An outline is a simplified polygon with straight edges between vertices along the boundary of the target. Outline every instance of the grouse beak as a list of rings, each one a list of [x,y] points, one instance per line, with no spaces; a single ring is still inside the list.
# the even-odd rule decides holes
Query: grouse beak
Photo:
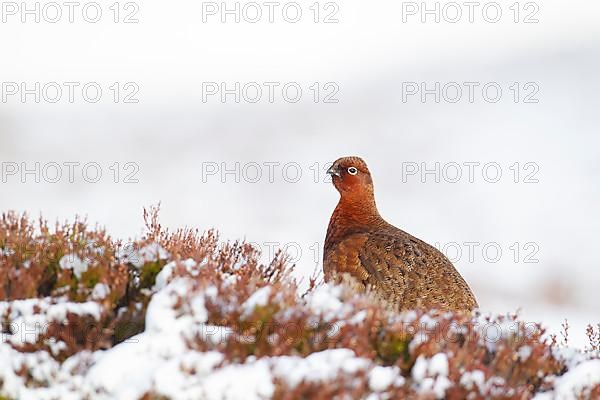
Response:
[[[339,169],[338,166],[334,165],[333,165],[325,172],[333,177],[334,176],[341,177],[341,174]]]

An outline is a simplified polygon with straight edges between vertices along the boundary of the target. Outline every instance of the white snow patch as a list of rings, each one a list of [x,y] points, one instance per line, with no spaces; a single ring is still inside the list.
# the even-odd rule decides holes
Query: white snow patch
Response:
[[[212,339],[220,331],[231,328],[205,325],[208,317],[204,304],[205,297],[215,293],[217,288],[211,287],[192,293],[193,282],[186,278],[177,278],[154,295],[148,307],[145,332],[104,352],[97,352],[96,360],[83,381],[86,392],[100,399],[124,399],[137,398],[148,392],[152,392],[175,399],[199,398],[220,400],[225,399],[262,400],[272,396],[275,390],[274,381],[277,377],[292,387],[304,381],[336,380],[339,374],[353,374],[360,370],[366,370],[372,366],[369,360],[358,358],[352,350],[346,349],[328,350],[312,354],[305,358],[291,356],[267,357],[256,360],[252,356],[243,364],[233,364],[217,368],[223,360],[223,355],[217,352],[200,353],[187,348],[185,337],[202,331],[211,332],[207,339]],[[260,289],[246,303],[249,310],[255,305],[264,304],[269,295],[269,289]],[[180,298],[184,299],[178,310],[173,309]]]
[[[566,400],[578,398],[588,398],[589,394],[585,395],[586,390],[589,390],[600,384],[600,359],[595,359],[586,361],[576,366],[561,376],[556,379],[554,386],[554,391],[550,392],[541,393],[535,396],[533,400]]]
[[[267,360],[263,359],[252,363],[241,365],[230,365],[218,370],[206,377],[201,387],[203,396],[199,397],[208,400],[261,400],[273,397],[275,388],[272,378],[270,368]]]
[[[95,302],[76,303],[63,300],[55,300],[48,298],[43,299],[35,299],[19,300],[4,302],[0,302],[0,316],[7,316],[11,333],[3,333],[2,342],[9,342],[15,345],[22,345],[28,343],[36,343],[41,335],[45,333],[50,323],[55,322],[65,323],[67,314],[86,315],[92,316],[94,319],[99,320],[103,311],[102,306]]]
[[[520,323],[512,319],[512,315],[510,313],[503,316],[503,318],[491,318],[491,315],[479,315],[474,321],[474,330],[480,335],[481,341],[491,352],[495,352],[497,347],[497,343],[504,339],[509,339],[517,335],[526,337],[534,331],[525,329],[522,332],[519,327]]]
[[[360,311],[350,318],[349,323],[354,325],[358,325],[362,324],[365,320],[368,314],[365,310],[362,310]]]
[[[428,359],[422,355],[418,357],[412,370],[412,376],[416,384],[415,389],[423,394],[428,393],[432,393],[439,399],[444,398],[446,390],[453,385],[447,377],[448,373],[448,359],[446,353],[439,353]]]
[[[190,385],[181,370],[184,363],[197,365],[207,364],[201,357],[210,357],[214,362],[215,354],[207,355],[189,350],[186,344],[186,334],[192,334],[207,322],[208,314],[204,306],[204,293],[201,291],[190,296],[193,282],[185,278],[176,278],[164,288],[155,294],[149,303],[146,315],[146,330],[107,351],[98,352],[96,363],[91,367],[85,381],[90,392],[103,394],[98,398],[123,399],[138,398],[148,391],[155,390],[177,398],[174,387],[181,386],[181,390]],[[179,310],[174,309],[178,299],[188,297]]]
[[[440,375],[447,376],[449,368],[447,355],[444,353],[438,353],[433,356],[430,361],[428,370],[430,375]]]
[[[335,379],[340,373],[353,374],[369,366],[370,361],[361,358],[357,358],[354,352],[348,349],[332,349],[314,353],[304,358],[288,356],[275,357],[271,358],[275,373],[281,378],[285,379],[288,385],[293,387],[305,380],[312,382],[320,382]]]
[[[251,315],[257,307],[263,307],[267,305],[271,292],[271,286],[266,286],[259,289],[250,296],[242,305],[243,311],[242,317],[247,317]]]
[[[59,260],[59,264],[62,269],[67,270],[72,270],[77,279],[80,279],[82,274],[88,270],[89,266],[88,260],[83,260],[78,256],[74,254],[69,254],[64,256]]]
[[[5,247],[1,249],[0,250],[0,256],[8,257],[14,255],[15,253],[16,252],[12,249]]]
[[[397,382],[399,378],[402,378],[402,382],[404,379],[400,376],[400,371],[398,367],[388,367],[376,366],[370,371],[369,376],[369,388],[373,391],[377,392],[381,392],[386,390],[392,385]]]
[[[526,361],[531,356],[532,352],[532,350],[530,346],[522,346],[518,349],[518,353],[519,357],[522,362]]]
[[[110,287],[106,284],[101,283],[97,283],[94,287],[91,296],[93,300],[102,300],[106,298],[110,292]]]
[[[329,321],[338,318],[342,318],[349,314],[352,310],[351,306],[342,302],[341,297],[343,293],[343,286],[334,286],[329,284],[325,284],[318,287],[307,296],[307,306],[312,313],[318,316],[322,316],[325,321]]]
[[[474,370],[472,371],[468,371],[463,373],[460,380],[460,384],[469,390],[473,390],[476,387],[480,393],[484,393],[485,383],[485,373],[480,370]]]
[[[208,318],[208,312],[204,306],[204,293],[195,294],[189,299],[189,303],[183,302],[183,310],[177,310],[173,309],[179,298],[184,298],[191,291],[193,283],[191,280],[184,278],[176,278],[162,290],[154,294],[148,306],[146,317],[146,331],[151,332],[166,332],[177,333],[186,331],[190,332],[194,324],[204,324]]]
[[[157,243],[151,243],[137,250],[132,249],[131,246],[125,246],[119,249],[117,253],[117,257],[121,262],[130,263],[137,268],[141,268],[144,264],[168,259],[170,255],[164,248]]]
[[[174,270],[177,264],[175,260],[165,265],[160,272],[156,275],[154,290],[159,290],[164,288],[172,279]],[[196,276],[198,273],[198,268],[202,266],[204,263],[197,264],[192,258],[182,261],[183,265],[186,269],[192,276]]]
[[[423,314],[425,315],[422,315],[419,321],[420,323],[420,327],[428,331],[433,331],[437,329],[439,325],[439,322],[434,318],[427,314]]]

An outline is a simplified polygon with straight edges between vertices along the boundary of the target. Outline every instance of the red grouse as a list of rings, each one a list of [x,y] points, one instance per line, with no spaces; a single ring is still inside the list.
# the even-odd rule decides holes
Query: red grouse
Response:
[[[332,177],[334,186],[340,192],[340,200],[331,217],[324,246],[324,274],[326,282],[340,281],[350,276],[353,282],[352,286],[374,295],[376,299],[397,310],[421,308],[456,311],[469,311],[478,307],[475,297],[467,284],[448,259],[437,249],[388,223],[380,216],[375,203],[373,183],[367,164],[359,157],[346,157],[336,160],[328,172]]]

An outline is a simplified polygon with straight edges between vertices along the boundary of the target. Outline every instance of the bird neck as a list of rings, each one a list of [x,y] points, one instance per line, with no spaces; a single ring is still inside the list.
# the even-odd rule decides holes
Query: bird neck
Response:
[[[350,193],[343,193],[332,215],[329,228],[329,232],[333,235],[340,236],[357,231],[363,231],[367,227],[375,227],[386,223],[379,213],[372,193],[364,193],[357,195]]]

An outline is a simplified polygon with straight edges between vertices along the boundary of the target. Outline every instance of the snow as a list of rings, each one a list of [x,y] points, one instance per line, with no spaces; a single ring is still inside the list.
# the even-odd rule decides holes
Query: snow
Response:
[[[1,249],[0,250],[0,256],[8,257],[14,255],[15,253],[16,252],[12,249],[5,247]]]
[[[352,311],[352,307],[348,304],[344,304],[341,298],[343,291],[343,287],[326,284],[324,284],[313,290],[307,297],[307,306],[312,313],[318,316],[322,316],[325,321],[329,321],[335,318],[343,317]]]
[[[8,319],[11,333],[3,333],[3,341],[7,341],[15,345],[22,345],[28,343],[36,343],[41,335],[44,334],[50,323],[55,322],[62,322],[66,320],[67,314],[88,315],[99,321],[102,311],[102,306],[95,302],[76,303],[64,301],[66,300],[44,298],[46,299],[35,299],[19,300],[4,302],[0,302],[0,317],[5,315]]]
[[[165,260],[169,258],[169,253],[161,246],[157,243],[151,243],[137,250],[133,249],[129,246],[125,246],[119,249],[116,257],[122,262],[129,263],[137,268],[141,268],[144,264],[154,262],[161,260]]]
[[[212,340],[223,340],[222,333],[232,328],[207,325],[208,313],[205,307],[205,298],[218,295],[215,286],[197,288],[191,278],[176,277],[153,295],[147,310],[145,331],[108,350],[80,353],[68,359],[61,365],[45,351],[26,354],[19,353],[7,343],[0,343],[0,378],[3,382],[2,394],[21,399],[74,399],[86,396],[96,399],[137,399],[150,392],[173,399],[201,398],[218,400],[227,399],[260,400],[271,397],[275,390],[275,381],[284,382],[292,388],[303,382],[320,382],[337,380],[340,375],[352,376],[361,371],[368,373],[370,385],[383,390],[395,383],[402,382],[398,368],[374,366],[372,361],[359,357],[350,349],[331,349],[311,354],[306,357],[292,356],[265,357],[258,359],[250,357],[243,363],[227,363],[221,353],[215,351],[199,352],[188,347],[187,340],[202,331],[222,334]],[[9,309],[11,321],[27,320],[27,324],[55,320],[65,320],[67,312],[92,315],[96,318],[100,318],[101,306],[97,303],[73,303],[65,302],[53,304],[46,298],[0,303],[0,311],[7,313]],[[345,308],[338,303],[338,289],[328,288],[311,296],[312,306],[324,313]],[[272,293],[268,286],[256,291],[243,305],[244,310],[252,310],[257,306],[265,305]],[[24,367],[36,384],[33,386],[14,372]],[[333,300],[333,308],[325,304],[325,300]],[[98,286],[97,292],[103,292],[106,288]],[[54,343],[58,349],[65,344]]]
[[[575,398],[587,398],[584,394],[586,390],[590,389],[600,384],[600,359],[584,361],[556,379],[554,391],[539,394],[535,396],[534,400],[567,400]]]
[[[187,347],[184,334],[196,331],[196,327],[205,323],[208,317],[204,304],[202,291],[183,302],[183,312],[174,310],[178,300],[192,292],[193,282],[185,278],[177,278],[153,296],[148,306],[146,317],[146,331],[137,335],[107,351],[98,352],[96,363],[91,367],[85,383],[94,392],[105,394],[104,398],[127,399],[142,397],[149,390],[158,390],[156,384],[164,385],[166,391],[172,392],[171,386],[179,381],[183,385],[183,377],[178,377],[180,365],[184,361],[191,363],[190,357],[203,357],[202,353],[191,352]],[[195,359],[194,364],[203,364],[201,359]]]
[[[193,328],[193,324],[204,324],[208,318],[208,312],[204,306],[204,293],[196,294],[188,299],[188,303],[184,302],[183,307],[183,312],[177,311],[173,308],[176,304],[179,298],[184,298],[193,289],[193,281],[186,278],[176,278],[162,290],[156,293],[149,304],[146,315],[146,331],[155,332],[168,332],[175,333],[188,331]]]
[[[417,359],[412,371],[412,376],[415,382],[416,388],[419,391],[423,393],[433,393],[437,399],[441,399],[445,397],[445,392],[452,384],[448,378],[448,362],[447,355],[443,353],[438,353],[429,359],[421,355]]]
[[[492,314],[488,313],[487,315],[480,315],[475,319],[473,327],[480,336],[483,344],[485,344],[489,351],[494,352],[496,351],[496,344],[502,339],[508,339],[517,335],[528,335],[533,332],[532,329],[534,329],[533,324],[528,324],[523,331],[520,326],[522,322],[513,320],[514,314],[506,314],[492,319]]]
[[[177,263],[176,261],[172,261],[165,265],[157,275],[155,281],[154,290],[160,290],[164,288],[171,279],[172,276]]]
[[[108,285],[101,283],[99,283],[94,286],[91,296],[93,300],[102,300],[106,298],[110,292],[110,289]]]
[[[437,330],[439,325],[438,321],[427,314],[424,314],[420,319],[420,327],[421,327],[429,331],[433,331]]]
[[[462,374],[460,381],[460,384],[469,390],[474,390],[472,389],[477,388],[480,393],[484,393],[485,377],[485,373],[480,370],[475,370],[473,371],[468,371]]]
[[[103,354],[90,371],[88,382],[93,390],[106,394],[106,398],[126,399],[135,398],[152,389],[158,393],[175,399],[184,398],[227,399],[261,399],[272,394],[274,388],[270,371],[271,363],[264,360],[255,361],[242,365],[230,365],[215,371],[215,367],[223,361],[223,356],[217,352],[201,353],[187,349],[184,337],[186,333],[202,328],[207,316],[203,304],[204,292],[195,293],[189,301],[190,307],[181,315],[173,310],[177,297],[189,293],[190,281],[179,278],[170,283],[167,287],[153,297],[148,309],[147,328],[145,332],[132,338],[131,342],[118,345]],[[194,375],[188,375],[183,371],[194,371]]]
[[[59,260],[59,264],[62,269],[67,270],[72,270],[77,279],[80,279],[82,274],[87,271],[89,265],[88,260],[83,260],[78,256],[74,254],[69,254],[64,256]]]
[[[362,310],[358,312],[353,316],[349,319],[349,323],[355,325],[359,325],[363,323],[368,315],[366,311]]]
[[[447,376],[448,372],[448,361],[447,357],[445,353],[439,353],[428,359],[422,355],[418,357],[412,371],[413,380],[414,379],[417,381],[421,381],[427,376],[433,376],[440,375]]]
[[[292,387],[296,386],[304,380],[311,382],[318,382],[336,379],[339,373],[353,374],[368,367],[370,363],[370,361],[356,357],[355,353],[349,349],[333,349],[315,353],[304,358],[288,356],[274,357],[271,361],[279,377],[284,379]]]
[[[370,361],[356,357],[353,351],[346,349],[326,350],[304,358],[292,356],[268,357],[257,359],[250,358],[245,364],[232,364],[217,368],[223,361],[223,356],[216,351],[203,353],[176,348],[164,349],[157,348],[158,342],[152,335],[142,334],[137,337],[138,343],[121,344],[101,355],[99,361],[90,370],[85,382],[88,391],[101,394],[97,398],[131,399],[139,397],[151,389],[160,395],[175,399],[201,398],[211,400],[261,400],[272,396],[275,389],[275,379],[281,379],[292,387],[304,381],[318,382],[337,379],[338,374],[352,374],[370,366]],[[193,375],[184,372],[194,371]]]
[[[444,353],[438,353],[432,357],[430,361],[428,370],[430,375],[440,375],[447,376],[449,368],[447,355]]]
[[[399,368],[395,367],[389,367],[375,366],[369,374],[369,388],[373,391],[377,392],[381,392],[386,390],[400,378],[403,382],[403,378],[401,377]]]
[[[0,343],[0,379],[3,383],[1,394],[7,397],[28,400],[61,399],[70,400],[80,399],[83,395],[74,392],[80,387],[82,380],[80,373],[92,354],[84,351],[69,358],[61,365],[46,352],[42,351],[34,353],[21,353],[15,350],[9,345],[5,343]],[[47,388],[41,387],[27,387],[24,379],[14,372],[24,367],[29,373],[32,379],[36,384],[49,386]]]
[[[209,314],[205,304],[209,298],[214,304],[219,292],[216,286],[200,287],[193,278],[172,275],[176,264],[170,263],[164,267],[147,308],[145,331],[108,350],[82,351],[60,364],[52,356],[67,345],[60,341],[47,344],[49,351],[21,353],[12,348],[11,344],[34,343],[39,337],[38,328],[53,321],[64,322],[68,313],[91,316],[99,321],[103,311],[102,306],[97,302],[74,303],[61,299],[35,299],[0,302],[0,315],[4,315],[13,326],[22,327],[8,335],[0,344],[0,395],[22,399],[78,399],[82,398],[127,400],[140,398],[148,394],[174,399],[243,400],[261,400],[271,398],[275,392],[277,383],[283,383],[292,389],[303,383],[319,383],[338,381],[342,376],[352,380],[358,374],[366,377],[369,389],[374,392],[368,399],[388,399],[390,389],[407,384],[398,367],[376,365],[373,360],[358,357],[352,349],[344,348],[323,350],[304,357],[287,355],[257,358],[249,357],[243,362],[230,361],[219,351],[200,351],[189,347],[189,341],[199,336],[209,344],[222,344],[233,335],[240,335],[230,327],[209,324]],[[537,400],[573,398],[595,384],[600,384],[600,360],[589,360],[582,354],[570,349],[562,349],[556,356],[572,361],[566,374],[557,378],[555,391],[536,395]],[[412,387],[420,395],[443,399],[453,384],[449,379],[449,359],[446,353],[437,353],[430,357],[418,356],[411,372]],[[342,323],[361,324],[368,314],[343,301],[343,288],[331,285],[321,285],[301,301],[311,312],[325,319],[342,319]],[[462,373],[459,384],[468,389],[476,389],[484,395],[495,396],[494,388],[503,384],[502,378],[493,376],[487,380],[483,371],[473,370]],[[274,293],[269,285],[255,291],[241,306],[242,315],[250,315],[256,308],[267,305]],[[91,297],[101,300],[108,295],[110,288],[104,284],[96,284]],[[422,316],[419,322],[422,326],[431,328],[438,325],[431,316]],[[520,360],[529,359],[532,351],[529,346],[521,346],[518,351]],[[191,259],[182,263],[191,273],[200,266]],[[418,315],[409,312],[400,316],[415,321]],[[499,324],[501,333],[507,327]],[[241,341],[254,338],[238,337]],[[22,376],[15,371],[27,371]],[[419,341],[418,334],[412,341]]]
[[[242,305],[243,311],[242,317],[247,317],[251,315],[257,307],[263,307],[267,305],[271,292],[271,286],[266,286],[259,289],[250,296]]]
[[[154,290],[159,290],[165,287],[172,279],[175,268],[177,265],[177,261],[172,261],[165,265],[156,277],[155,282]],[[181,263],[192,276],[197,275],[197,268],[203,266],[203,263],[198,264],[192,259],[187,259],[181,262]]]
[[[519,357],[521,361],[522,362],[526,361],[531,356],[532,352],[532,350],[530,346],[523,346],[519,348],[518,353]]]
[[[591,354],[587,355],[583,353],[579,350],[577,348],[565,346],[555,347],[552,352],[554,357],[561,361],[565,363],[569,369],[570,369],[590,359]],[[595,353],[596,358],[600,358],[600,353]]]
[[[425,357],[421,356],[416,360],[415,364],[412,369],[412,376],[414,380],[418,382],[422,381],[425,377],[427,373],[428,365],[427,359]]]
[[[275,386],[273,382],[268,360],[260,360],[255,362],[243,365],[231,365],[218,370],[207,377],[202,386],[203,390],[204,398],[208,400],[220,400],[224,399],[233,400],[260,400],[272,397],[275,390]]]
[[[245,364],[232,364],[217,368],[223,360],[223,356],[217,352],[202,353],[186,349],[182,340],[167,345],[165,340],[153,334],[144,333],[136,337],[137,343],[129,343],[121,344],[106,352],[90,370],[88,381],[91,390],[107,394],[103,398],[128,399],[137,398],[152,389],[157,393],[175,399],[199,398],[220,400],[222,399],[259,400],[271,397],[275,391],[274,379],[282,379],[292,387],[304,381],[314,381],[335,380],[340,373],[351,374],[370,366],[370,361],[356,357],[353,351],[346,349],[329,350],[312,354],[306,358],[285,356],[256,359],[250,358]],[[184,371],[195,371],[192,376]]]
[[[451,381],[447,377],[443,376],[439,376],[434,380],[428,377],[428,382],[423,385],[427,391],[429,387],[428,384],[429,382],[433,382],[431,390],[435,395],[437,399],[444,399],[445,397],[446,390],[452,386]]]
[[[271,397],[275,391],[274,381],[277,379],[285,381],[292,388],[303,382],[322,382],[337,379],[339,374],[353,374],[370,366],[370,361],[356,357],[353,351],[348,349],[334,349],[311,354],[305,358],[294,356],[266,357],[257,360],[251,359],[243,365],[228,365],[209,374],[199,383],[203,389],[197,393],[203,393],[202,398],[218,400],[224,399],[241,400],[260,400]],[[182,398],[175,395],[174,398]]]

